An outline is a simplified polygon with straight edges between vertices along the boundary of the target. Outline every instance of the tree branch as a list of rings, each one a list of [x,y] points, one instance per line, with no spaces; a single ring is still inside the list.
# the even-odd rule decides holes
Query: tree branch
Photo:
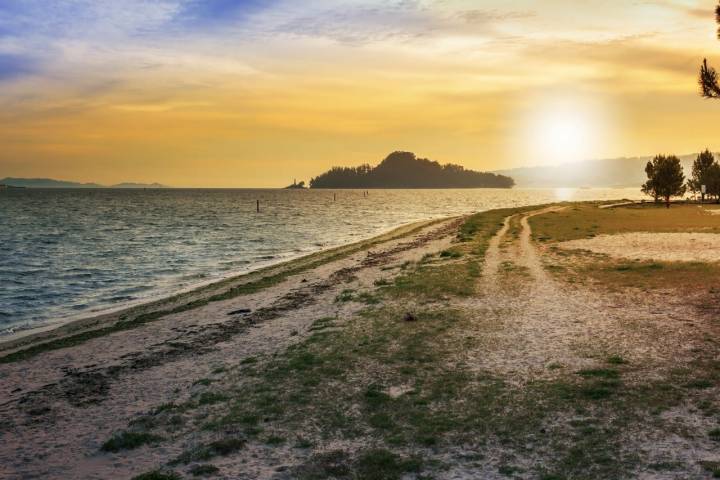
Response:
[[[699,83],[702,96],[706,98],[716,99],[720,98],[720,86],[718,83],[717,73],[715,69],[707,64],[707,59],[704,59],[702,66],[701,64]]]

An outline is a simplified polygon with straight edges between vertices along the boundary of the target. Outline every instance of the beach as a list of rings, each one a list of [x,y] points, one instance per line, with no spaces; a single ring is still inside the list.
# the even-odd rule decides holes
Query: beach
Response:
[[[332,249],[205,286],[200,289],[3,342],[0,347],[0,475],[4,478],[145,478],[439,478],[707,478],[718,468],[720,357],[717,284],[720,259],[706,250],[720,232],[720,217],[693,205],[675,205],[668,212],[652,205],[621,205],[600,210],[601,201],[500,209],[408,225],[372,239]],[[635,251],[617,246],[635,240]],[[687,249],[688,241],[707,242]]]

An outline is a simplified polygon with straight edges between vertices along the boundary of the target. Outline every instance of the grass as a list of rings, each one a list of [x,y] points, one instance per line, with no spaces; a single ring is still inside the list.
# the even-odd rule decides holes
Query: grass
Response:
[[[183,453],[171,463],[174,464],[186,464],[201,461],[207,461],[219,456],[226,456],[237,452],[245,446],[246,442],[244,439],[231,437],[213,441],[205,445],[200,445]]]
[[[167,470],[155,470],[133,477],[132,476],[132,480],[181,480],[181,476],[175,472]]]
[[[547,241],[558,242],[586,238],[590,235],[613,234],[631,232],[697,232],[720,233],[720,216],[711,215],[694,205],[674,205],[669,209],[649,203],[623,207],[604,209],[599,209],[596,203],[576,203],[563,210],[532,217],[529,221],[533,231],[533,238],[543,237]]]
[[[412,472],[420,472],[422,463],[419,459],[411,458],[407,459],[385,449],[374,449],[363,452],[355,462],[355,469],[357,478],[368,480],[391,480],[400,479],[404,474]]]
[[[335,299],[335,303],[340,303],[352,301],[355,299],[355,291],[351,289],[344,289]]]
[[[194,476],[208,476],[213,475],[219,472],[219,468],[213,465],[209,464],[202,464],[200,465],[195,465],[190,469],[190,473]]]
[[[440,258],[457,259],[463,257],[463,253],[457,250],[453,249],[446,249],[448,250],[443,250],[440,254]]]
[[[616,355],[611,355],[606,360],[608,364],[615,365],[623,365],[628,363],[622,356]]]
[[[228,398],[225,394],[217,392],[204,392],[200,394],[197,401],[199,405],[212,405],[218,403],[223,402],[228,400]]]
[[[274,446],[278,446],[284,444],[286,441],[285,437],[277,435],[272,435],[267,438],[266,437],[265,443],[268,445]]]
[[[129,450],[136,449],[147,444],[154,444],[164,440],[160,436],[144,432],[126,432],[118,433],[102,444],[101,449],[102,451],[115,453],[124,450]]]
[[[591,281],[613,290],[622,290],[628,288],[638,288],[646,290],[676,288],[691,291],[708,291],[708,285],[720,281],[720,265],[697,262],[671,262],[618,260],[588,252],[552,249],[553,243],[577,239],[588,238],[603,234],[616,234],[634,232],[691,232],[720,233],[720,216],[708,214],[696,205],[676,205],[668,209],[649,204],[599,210],[596,203],[579,203],[562,210],[532,217],[529,221],[533,230],[534,239],[550,245],[552,254],[548,259],[552,265],[548,270],[561,280],[582,283]]]
[[[383,448],[375,448],[361,451],[354,460],[349,453],[342,450],[336,450],[313,456],[310,460],[295,469],[293,478],[301,480],[323,480],[328,478],[366,480],[400,480],[405,474],[421,472],[422,462],[419,458],[402,456]]]

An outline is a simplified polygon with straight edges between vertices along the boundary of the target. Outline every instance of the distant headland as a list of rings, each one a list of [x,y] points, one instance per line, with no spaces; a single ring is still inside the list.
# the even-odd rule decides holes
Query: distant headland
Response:
[[[95,183],[83,183],[43,178],[16,178],[8,177],[0,180],[0,185],[4,185],[7,188],[103,188],[126,189],[138,189],[149,188],[156,189],[169,187],[156,183],[149,184],[139,183],[122,183],[108,186]]]
[[[367,164],[356,167],[334,167],[328,171],[310,180],[310,188],[469,188],[512,188],[515,183],[511,177],[491,173],[468,170],[459,165],[450,164],[442,165],[435,161],[416,157],[415,153],[396,151],[387,156],[379,165],[372,167]]]
[[[304,189],[306,188],[305,183],[304,181],[300,181],[299,184],[295,179],[293,183],[294,184],[292,184],[284,188],[287,189]]]

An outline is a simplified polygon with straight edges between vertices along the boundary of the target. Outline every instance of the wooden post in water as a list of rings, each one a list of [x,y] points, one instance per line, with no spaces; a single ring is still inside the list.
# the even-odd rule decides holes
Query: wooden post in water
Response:
[[[256,201],[256,212],[259,213],[260,213],[260,203],[259,199],[257,200]]]
[[[333,200],[336,201],[336,193],[333,193]]]

